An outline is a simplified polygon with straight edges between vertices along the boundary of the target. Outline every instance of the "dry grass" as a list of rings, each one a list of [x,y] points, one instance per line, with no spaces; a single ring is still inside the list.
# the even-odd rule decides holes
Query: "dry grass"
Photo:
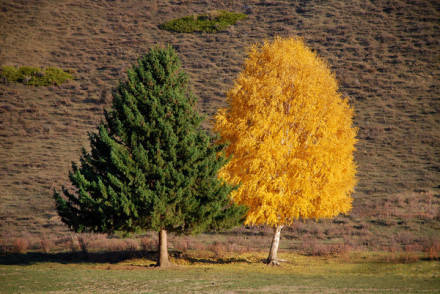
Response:
[[[41,250],[45,253],[50,253],[50,251],[54,248],[55,244],[52,240],[49,239],[45,236],[43,236],[40,241]]]
[[[0,84],[0,241],[7,247],[26,234],[39,240],[44,235],[55,241],[54,251],[64,246],[80,251],[78,240],[69,239],[70,235],[56,214],[51,196],[54,188],[66,183],[71,160],[78,161],[80,148],[87,145],[87,132],[93,130],[102,116],[102,111],[111,102],[111,90],[138,56],[155,44],[172,44],[181,58],[185,69],[190,75],[195,93],[200,97],[200,108],[210,119],[217,108],[224,105],[226,92],[241,68],[248,45],[276,35],[298,35],[328,61],[340,82],[342,94],[348,96],[356,111],[355,123],[359,128],[359,142],[355,156],[360,169],[352,215],[329,221],[299,223],[282,231],[282,250],[301,249],[303,238],[315,238],[318,243],[343,242],[355,248],[388,248],[395,243],[401,248],[409,243],[420,244],[439,231],[440,130],[438,120],[440,89],[439,81],[440,7],[437,1],[332,1],[328,2],[268,0],[216,1],[103,1],[45,0],[37,1],[0,1],[0,66],[24,66],[71,68],[77,79],[62,85],[36,88],[17,84]],[[169,19],[224,9],[247,13],[249,18],[218,34],[197,33],[181,35],[160,30],[158,26],[166,14]],[[269,247],[271,229],[242,227],[226,235],[206,235],[189,239],[181,248],[208,244],[226,238],[233,240],[237,250]],[[105,246],[126,246],[115,239]],[[57,237],[65,239],[65,244],[57,244]]]
[[[133,258],[111,263],[82,260],[57,261],[45,262],[41,260],[31,266],[24,266],[9,259],[9,264],[5,265],[6,258],[0,261],[0,275],[2,283],[2,293],[136,293],[140,292],[161,293],[327,293],[439,293],[439,268],[437,262],[429,261],[384,263],[387,254],[380,253],[366,254],[355,252],[353,259],[349,261],[336,257],[324,257],[302,256],[294,254],[282,254],[281,257],[287,261],[279,267],[268,267],[261,262],[265,255],[259,253],[239,255],[235,258],[218,260],[211,258],[198,260],[182,257],[175,260],[179,265],[168,269],[158,269],[150,266],[155,261],[148,258]],[[32,264],[32,259],[27,261]]]
[[[424,250],[427,259],[432,260],[439,260],[440,258],[440,240],[438,239],[428,239],[430,240],[426,240],[423,247],[423,252]]]

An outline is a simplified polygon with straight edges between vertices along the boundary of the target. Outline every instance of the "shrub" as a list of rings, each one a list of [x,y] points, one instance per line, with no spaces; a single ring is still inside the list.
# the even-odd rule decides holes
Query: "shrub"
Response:
[[[26,253],[29,247],[29,242],[27,239],[21,238],[17,238],[14,242],[13,247],[13,251],[14,253],[18,253],[22,254]]]
[[[334,256],[339,255],[343,255],[351,251],[351,246],[347,244],[343,243],[326,244],[320,243],[317,242],[316,239],[307,239],[303,241],[303,250],[306,255],[315,256],[327,256],[332,255]]]
[[[79,235],[77,236],[78,242],[82,252],[86,254],[88,253],[89,242],[89,238],[87,236],[83,235]]]
[[[215,258],[224,258],[226,254],[226,248],[225,244],[220,243],[216,241],[217,242],[212,243],[208,248],[208,250],[214,253]]]
[[[109,245],[110,242],[111,244],[111,240],[109,240],[105,234],[87,234],[87,247],[89,251],[92,250],[97,250],[108,249]]]
[[[403,247],[404,251],[394,251],[392,256],[390,260],[388,260],[389,262],[398,263],[410,263],[417,262],[420,258],[419,254],[418,253],[422,247],[415,244],[411,245],[407,245]]]
[[[50,240],[43,236],[43,238],[41,238],[40,243],[41,248],[44,253],[49,253],[54,246],[54,242],[51,240]]]
[[[319,239],[323,239],[325,238],[322,227],[320,224],[312,224],[311,229],[310,227],[310,232],[314,237]]]
[[[174,242],[174,249],[180,251],[184,253],[188,250],[189,246],[189,241],[186,239],[179,239]]]
[[[125,242],[125,250],[130,252],[134,252],[138,250],[139,248],[139,242],[137,240],[131,239],[126,239]]]
[[[79,247],[79,245],[77,239],[76,240],[75,235],[71,234],[73,235],[70,235],[70,237],[68,241],[68,245],[72,253],[74,253],[78,251]]]
[[[207,250],[207,246],[204,244],[196,240],[193,241],[188,244],[189,249],[190,249],[198,251],[205,251]]]
[[[153,240],[149,238],[145,237],[141,239],[140,244],[142,250],[145,251],[156,251],[158,246],[158,242],[157,240]]]
[[[423,251],[425,254],[427,259],[432,260],[438,260],[440,257],[440,242],[439,240],[435,240],[432,239],[425,241],[423,245]]]
[[[246,14],[224,11],[211,11],[206,14],[198,15],[193,15],[169,21],[159,26],[162,29],[170,31],[182,33],[203,32],[213,33],[224,30],[227,26],[233,25],[239,20],[247,18]]]
[[[126,250],[127,246],[126,242],[124,240],[120,239],[108,239],[107,245],[106,248],[108,251],[117,252],[122,252]]]
[[[24,67],[2,66],[0,73],[0,77],[5,80],[9,82],[15,82],[22,83],[26,85],[41,86],[55,85],[59,85],[73,78],[72,74],[61,69],[54,67],[50,67],[42,69],[36,67],[22,66]]]
[[[242,246],[234,245],[233,244],[229,246],[231,252],[233,252],[240,255],[241,254],[247,253],[250,252],[250,247],[248,246],[244,247],[246,246]]]
[[[0,254],[4,254],[8,253],[8,248],[6,240],[2,239],[0,239]]]
[[[408,245],[414,243],[414,242],[416,238],[411,232],[407,231],[401,231],[400,233],[399,231],[396,237],[396,240],[402,245]]]

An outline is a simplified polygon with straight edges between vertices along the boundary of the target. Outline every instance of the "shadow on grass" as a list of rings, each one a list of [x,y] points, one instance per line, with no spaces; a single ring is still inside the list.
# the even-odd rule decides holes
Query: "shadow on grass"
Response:
[[[56,262],[65,264],[78,263],[118,263],[128,259],[139,258],[144,258],[152,260],[157,260],[157,253],[154,251],[104,251],[102,252],[67,252],[53,253],[31,252],[23,254],[16,253],[3,255],[0,255],[0,265],[29,265],[41,262]]]
[[[250,261],[243,258],[237,258],[233,257],[229,258],[199,258],[192,256],[190,256],[185,254],[181,254],[176,257],[185,260],[191,263],[215,264],[224,264],[241,263],[245,263],[250,264],[251,262]]]
[[[119,251],[85,252],[65,252],[53,253],[31,252],[22,254],[18,253],[12,253],[4,255],[0,255],[0,265],[30,265],[42,262],[53,262],[65,264],[88,263],[111,263],[115,264],[127,260],[137,258],[143,258],[155,261],[157,260],[157,251]],[[243,258],[238,258],[234,257],[228,258],[200,258],[182,253],[177,251],[170,251],[170,257],[177,259],[181,259],[191,263],[216,264],[246,263],[250,264],[251,262]]]

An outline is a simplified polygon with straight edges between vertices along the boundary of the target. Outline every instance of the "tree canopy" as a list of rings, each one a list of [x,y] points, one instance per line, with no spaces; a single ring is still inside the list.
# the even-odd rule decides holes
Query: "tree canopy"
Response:
[[[232,185],[241,184],[231,195],[236,203],[246,205],[249,209],[245,223],[250,224],[267,224],[273,226],[288,225],[299,219],[332,217],[350,211],[352,200],[350,196],[356,183],[355,176],[356,167],[353,157],[357,130],[352,125],[353,110],[338,91],[337,81],[326,63],[313,52],[305,46],[302,40],[294,38],[277,38],[272,42],[265,41],[263,45],[254,45],[251,49],[243,70],[227,96],[228,108],[220,109],[216,117],[216,129],[221,135],[223,141],[230,143],[225,152],[233,158],[221,169],[221,176]]]
[[[169,231],[186,234],[227,228],[239,224],[242,219],[245,208],[232,203],[228,195],[235,187],[218,178],[218,171],[227,161],[223,151],[224,145],[215,144],[215,138],[200,126],[202,119],[195,108],[197,99],[190,91],[187,77],[181,68],[180,62],[174,50],[170,47],[164,49],[156,48],[151,50],[139,59],[137,64],[128,71],[126,81],[120,83],[113,94],[112,110],[105,112],[105,119],[98,127],[97,131],[89,134],[90,140],[90,152],[83,149],[79,164],[73,163],[69,176],[71,184],[69,188],[63,187],[62,194],[54,193],[57,210],[63,221],[73,230],[79,232],[87,231],[112,233],[116,231],[133,232],[140,230]]]

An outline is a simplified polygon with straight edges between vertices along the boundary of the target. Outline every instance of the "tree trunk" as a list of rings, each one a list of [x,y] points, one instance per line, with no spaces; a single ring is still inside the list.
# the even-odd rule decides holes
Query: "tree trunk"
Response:
[[[166,230],[161,229],[159,233],[159,257],[157,265],[160,267],[166,267],[170,265],[169,259],[168,257],[167,238],[167,234]]]
[[[268,258],[266,263],[269,265],[279,265],[279,261],[277,257],[278,247],[279,247],[280,235],[281,230],[283,226],[279,225],[277,226],[276,226],[274,230],[274,234],[272,242],[271,247]]]

